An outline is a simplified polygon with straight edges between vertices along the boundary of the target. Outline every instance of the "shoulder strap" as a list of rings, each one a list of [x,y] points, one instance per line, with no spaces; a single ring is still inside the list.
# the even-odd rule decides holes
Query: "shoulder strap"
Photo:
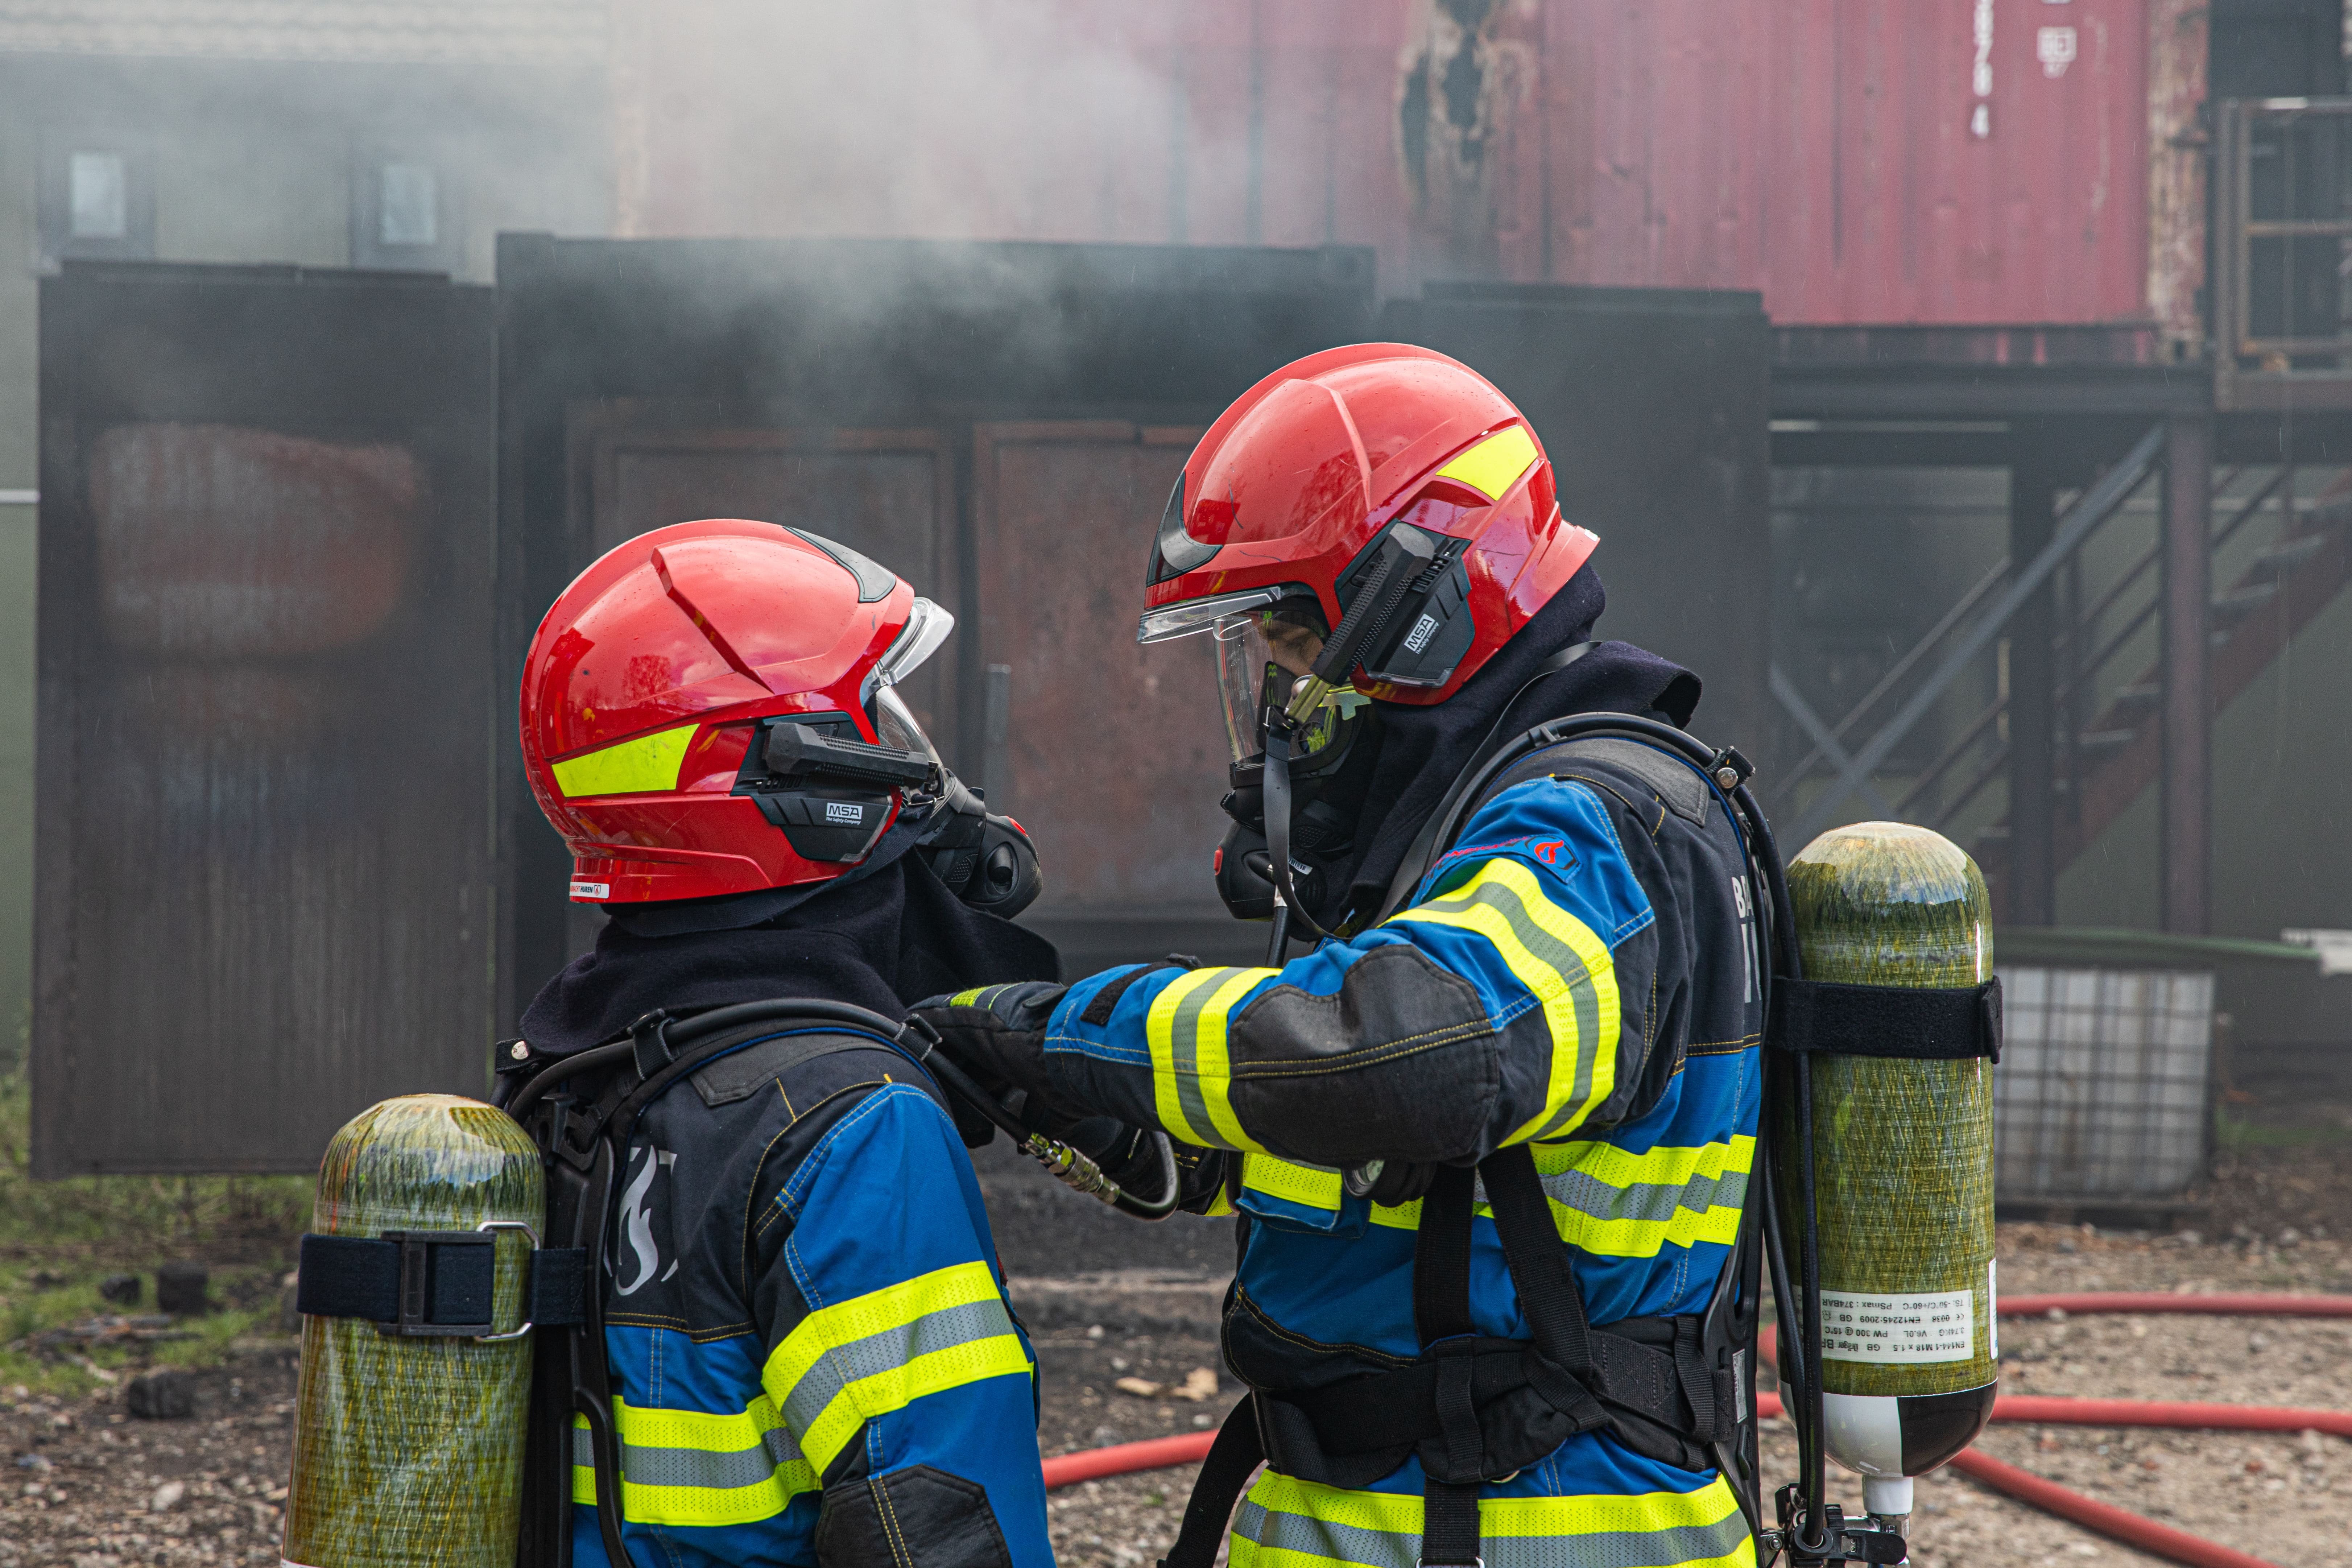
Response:
[[[1711,789],[1696,762],[1655,745],[1621,735],[1558,736],[1562,722],[1555,721],[1517,735],[1501,746],[1486,750],[1459,775],[1392,878],[1388,895],[1371,924],[1387,918],[1404,903],[1460,831],[1486,803],[1515,784],[1559,773],[1564,755],[1571,754],[1625,770],[1651,788],[1672,811],[1695,824],[1703,822],[1711,801]],[[1612,719],[1649,724],[1627,715],[1580,715],[1606,725]]]

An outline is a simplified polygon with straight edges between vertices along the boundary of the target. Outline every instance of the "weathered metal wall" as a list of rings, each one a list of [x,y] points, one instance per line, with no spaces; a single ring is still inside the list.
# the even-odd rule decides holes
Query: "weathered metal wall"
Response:
[[[38,828],[32,1079],[34,1172],[310,1170],[335,1127],[375,1100],[417,1090],[483,1091],[492,1022],[491,688],[494,317],[489,293],[430,278],[255,268],[71,263],[42,286]]]
[[[1245,956],[1257,941],[1215,903],[1208,869],[1224,776],[1210,667],[1197,647],[1139,651],[1133,642],[1146,542],[1196,432],[1252,382],[1300,353],[1376,333],[1369,256],[1357,250],[1227,250],[849,241],[571,242],[519,235],[502,247],[501,529],[512,595],[501,605],[509,670],[546,605],[601,548],[642,529],[700,515],[740,515],[818,528],[874,554],[958,614],[925,717],[954,766],[981,783],[985,665],[1011,666],[1004,797],[1038,838],[1048,889],[1034,916],[1077,968],[1174,947]],[[518,865],[507,1017],[593,932],[595,920],[565,909],[567,858],[520,784],[519,760],[509,756],[507,822]]]
[[[1700,729],[1718,742],[1756,746],[1764,722],[1767,328],[1753,296],[1557,289],[1443,290],[1373,311],[1368,252],[841,241],[573,242],[511,236],[501,257],[503,496],[508,668],[547,604],[595,552],[633,531],[726,512],[833,530],[943,598],[961,623],[940,663],[955,673],[933,730],[965,778],[990,784],[1037,838],[1047,889],[1028,921],[1061,944],[1071,973],[1170,950],[1246,962],[1262,951],[1263,929],[1233,922],[1214,899],[1209,859],[1224,829],[1225,757],[1207,650],[1195,642],[1139,649],[1133,639],[1149,535],[1198,432],[1255,380],[1297,355],[1341,342],[1398,336],[1460,354],[1522,401],[1560,464],[1563,505],[1603,537],[1598,565],[1613,595],[1603,634],[1643,640],[1699,668],[1708,686]],[[593,938],[593,918],[565,914],[566,862],[509,763],[509,827],[518,850],[509,1018],[540,981]],[[1004,665],[1009,732],[992,767],[984,738],[985,669]],[[930,464],[814,484],[795,463],[843,463]]]
[[[1205,0],[1109,7],[1067,0],[917,0],[895,8],[886,44],[870,13],[757,5],[742,0],[620,0],[625,63],[614,80],[622,234],[845,234],[1219,244],[1363,244],[1377,249],[1382,293],[1407,294],[1429,279],[1757,289],[1780,323],[2112,322],[2179,310],[2181,159],[2149,138],[2184,133],[2182,84],[2201,79],[2202,9],[2145,0]],[[2151,279],[2151,172],[2161,196]]]

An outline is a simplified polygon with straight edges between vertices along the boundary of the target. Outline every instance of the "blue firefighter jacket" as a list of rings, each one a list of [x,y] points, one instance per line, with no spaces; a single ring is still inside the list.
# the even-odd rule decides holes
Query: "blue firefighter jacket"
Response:
[[[1193,1190],[1222,1213],[1234,1161],[1247,1237],[1223,1324],[1227,1359],[1254,1387],[1307,1389],[1407,1363],[1420,1352],[1411,1288],[1419,1201],[1387,1207],[1345,1193],[1340,1169],[1371,1157],[1461,1163],[1528,1142],[1592,1322],[1704,1310],[1736,1238],[1754,1152],[1761,1092],[1759,963],[1738,835],[1725,802],[1697,774],[1661,792],[1659,757],[1630,769],[1614,742],[1558,748],[1546,775],[1507,788],[1477,811],[1400,914],[1279,968],[1117,970],[1076,984],[1054,1011],[1044,1047],[1057,1093],[1166,1131],[1195,1151]],[[1491,1568],[1753,1564],[1751,1538],[1725,1479],[1642,1458],[1600,1430],[1570,1437],[1544,1460],[1482,1490],[1483,1553]],[[1420,1545],[1423,1473],[1410,1458],[1368,1486],[1339,1487],[1267,1468],[1237,1510],[1231,1544],[1235,1568],[1414,1568]],[[1529,1333],[1484,1203],[1474,1224],[1470,1302],[1478,1334],[1523,1339]]]
[[[975,1176],[947,1110],[919,1066],[877,1040],[799,1034],[750,1042],[669,1089],[641,1118],[625,1153],[604,1299],[616,1424],[623,1447],[624,1541],[643,1568],[771,1564],[799,1568],[916,1563],[926,1568],[1051,1568],[1037,1444],[1034,1357],[1009,1307]],[[584,1428],[574,1437],[574,1553],[582,1568],[606,1565]]]

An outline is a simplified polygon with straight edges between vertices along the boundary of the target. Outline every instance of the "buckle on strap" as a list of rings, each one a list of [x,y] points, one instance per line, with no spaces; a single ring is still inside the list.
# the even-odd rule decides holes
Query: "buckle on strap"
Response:
[[[467,1231],[386,1231],[373,1238],[307,1234],[301,1238],[297,1310],[308,1315],[373,1321],[383,1335],[405,1338],[467,1338],[485,1344],[520,1341],[542,1321],[553,1326],[585,1321],[579,1303],[586,1276],[583,1249],[542,1249],[535,1228],[526,1222],[491,1219]],[[499,1231],[520,1232],[530,1243],[523,1305],[524,1321],[502,1332],[495,1325],[497,1237]]]

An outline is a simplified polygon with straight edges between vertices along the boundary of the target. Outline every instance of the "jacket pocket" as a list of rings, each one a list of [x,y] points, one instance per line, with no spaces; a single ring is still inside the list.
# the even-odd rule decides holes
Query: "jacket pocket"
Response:
[[[815,1552],[822,1568],[1012,1568],[1009,1549],[982,1485],[928,1466],[913,1466],[881,1477],[839,1480],[823,1492]]]

